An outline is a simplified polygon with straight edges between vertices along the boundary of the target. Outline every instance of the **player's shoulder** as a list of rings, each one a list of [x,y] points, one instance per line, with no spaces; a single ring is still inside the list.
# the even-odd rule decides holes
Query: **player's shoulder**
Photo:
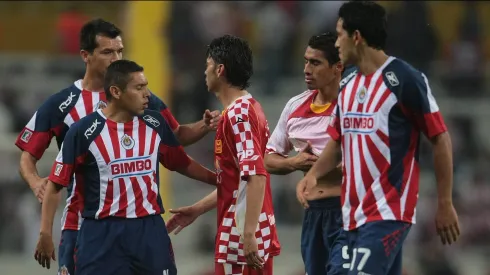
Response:
[[[93,140],[101,132],[105,125],[106,119],[101,110],[100,109],[95,112],[89,114],[78,121],[71,125],[69,131],[78,133],[79,135],[84,137],[88,140]]]
[[[165,119],[160,112],[152,109],[146,109],[143,114],[139,117],[145,122],[145,124],[154,129],[158,129],[160,126],[167,123]]]
[[[66,113],[70,111],[71,107],[75,105],[77,100],[81,93],[81,89],[77,86],[78,80],[71,85],[48,97],[48,99],[44,102],[43,106],[54,112],[62,113]]]
[[[148,105],[148,109],[152,110],[161,111],[167,108],[167,106],[163,101],[150,91],[150,95]]]
[[[315,91],[311,90],[307,90],[297,95],[290,98],[286,104],[284,109],[291,110],[293,110],[300,105],[304,103],[304,101],[308,99],[311,95],[313,95]]]
[[[341,82],[340,80],[339,86],[340,90],[344,87],[357,75],[358,71],[359,71],[357,66],[356,66],[350,65],[352,66],[347,66],[344,70],[341,77]]]
[[[395,90],[402,87],[409,82],[424,82],[426,78],[424,74],[415,68],[407,62],[401,59],[393,57],[390,57],[391,60],[382,71],[382,75],[384,82],[390,90]]]

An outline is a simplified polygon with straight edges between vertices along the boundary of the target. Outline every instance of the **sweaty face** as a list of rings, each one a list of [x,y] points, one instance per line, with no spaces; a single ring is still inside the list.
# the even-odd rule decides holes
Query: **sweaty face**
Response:
[[[308,46],[306,50],[304,55],[305,63],[304,72],[306,85],[309,90],[321,89],[328,85],[336,76],[335,72],[337,67],[331,66],[321,50],[314,49]]]
[[[335,45],[339,50],[339,56],[341,61],[344,66],[347,65],[354,64],[356,59],[355,44],[352,37],[348,33],[343,27],[343,21],[340,17],[337,22],[336,29],[338,36]]]
[[[97,47],[93,52],[93,53],[88,55],[87,69],[92,70],[97,74],[101,76],[104,76],[109,65],[113,62],[122,59],[122,54],[124,47],[123,48],[122,38],[119,36],[115,38],[111,38],[99,35],[96,36]]]
[[[147,87],[148,82],[143,72],[136,72],[131,74],[131,79],[128,83],[125,90],[121,94],[119,99],[121,104],[126,110],[134,115],[142,115],[147,107],[148,109],[148,105],[150,93]]]
[[[216,91],[217,83],[218,83],[217,66],[216,64],[212,58],[208,57],[206,61],[206,69],[204,73],[205,75],[205,79],[207,88],[209,92],[214,92]]]

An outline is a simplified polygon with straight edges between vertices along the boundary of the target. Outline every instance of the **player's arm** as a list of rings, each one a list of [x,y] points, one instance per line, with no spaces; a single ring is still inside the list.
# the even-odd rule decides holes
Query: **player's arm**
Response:
[[[41,202],[47,178],[41,178],[38,172],[36,165],[38,161],[42,156],[49,145],[54,134],[60,130],[55,124],[56,120],[52,117],[56,115],[57,108],[54,108],[53,98],[50,98],[39,108],[21,132],[17,138],[15,144],[18,148],[22,150],[19,166],[19,172],[21,176]]]
[[[213,209],[217,207],[217,202],[218,198],[217,194],[217,190],[215,188],[215,190],[202,199],[191,206],[192,208],[196,209],[197,213],[200,215],[204,214]]]
[[[265,166],[268,172],[272,174],[285,175],[295,171],[298,169],[294,162],[294,158],[288,158],[288,154],[292,148],[291,144],[288,139],[287,132],[287,118],[289,114],[289,101],[283,110],[276,126],[268,142],[266,149],[266,154],[264,158]]]
[[[204,137],[208,133],[212,130],[205,122],[204,118],[201,120],[190,124],[180,125],[168,108],[158,97],[152,95],[150,100],[149,108],[159,111],[165,119],[169,125],[175,136],[181,145],[186,146],[190,145],[196,142]]]
[[[216,185],[216,174],[195,161],[187,155],[183,148],[178,142],[167,124],[163,123],[161,126],[162,138],[159,150],[159,161],[163,166],[172,171],[176,171],[181,174],[190,178],[212,185]]]
[[[49,178],[46,193],[43,200],[41,218],[41,234],[46,234],[51,236],[54,218],[60,199],[60,192],[63,187],[67,187],[71,180],[77,165],[83,160],[85,154],[81,154],[80,145],[77,136],[77,127],[72,127],[67,133],[60,150],[53,165]]]
[[[331,140],[327,143],[324,149],[320,155],[318,159],[309,171],[308,170],[307,176],[312,176],[317,179],[323,178],[330,172],[336,168],[342,168],[338,162],[338,155],[340,148],[341,127],[340,126],[340,114],[338,104],[334,111],[329,125],[327,129],[328,134],[331,136]]]
[[[453,170],[452,151],[451,139],[438,106],[432,94],[427,78],[422,74],[417,74],[408,79],[404,84],[401,96],[401,104],[405,112],[419,130],[425,134],[431,142],[433,149],[433,159],[434,161],[439,203],[452,203]]]
[[[262,155],[259,139],[258,123],[254,113],[244,112],[245,108],[241,108],[240,112],[235,112],[235,115],[228,117],[232,126],[236,147],[238,163],[240,172],[240,178],[247,181],[246,192],[246,207],[243,237],[254,237],[262,208],[265,194],[266,179],[267,173]]]

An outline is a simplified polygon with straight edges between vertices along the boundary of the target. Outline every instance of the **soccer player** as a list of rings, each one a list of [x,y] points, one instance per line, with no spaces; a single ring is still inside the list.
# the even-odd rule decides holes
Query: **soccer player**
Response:
[[[194,205],[169,211],[175,214],[167,223],[169,232],[176,230],[177,234],[181,229],[193,222],[198,216],[218,206],[218,228],[215,251],[215,275],[259,274],[268,275],[273,273],[273,257],[280,254],[280,245],[277,237],[270,185],[270,176],[265,169],[263,160],[269,135],[268,123],[260,105],[246,90],[253,72],[252,55],[248,42],[238,37],[226,35],[213,40],[208,47],[205,73],[208,90],[216,95],[224,107],[223,117],[219,123],[215,139],[215,162],[218,186],[216,190]]]
[[[309,41],[304,55],[305,63],[304,71],[306,83],[308,90],[290,99],[282,112],[276,127],[268,143],[265,159],[267,171],[272,174],[285,175],[295,171],[308,171],[321,153],[327,142],[331,139],[326,130],[337,100],[339,85],[343,69],[335,43],[336,35],[329,33],[312,36]],[[331,248],[334,244],[342,228],[341,216],[340,189],[342,175],[339,168],[319,181],[319,184],[308,198],[304,198],[302,188],[297,190],[298,200],[307,208],[304,215],[301,238],[301,251],[307,274],[325,274],[329,261]],[[289,152],[293,150],[299,153],[293,157],[288,157]]]
[[[411,227],[415,222],[415,211],[418,194],[419,178],[418,152],[421,132],[431,141],[433,147],[438,196],[437,211],[435,219],[437,230],[443,244],[455,242],[460,234],[457,214],[452,203],[452,169],[451,140],[425,75],[402,60],[387,55],[383,50],[386,39],[386,14],[383,7],[373,2],[353,1],[342,4],[336,28],[338,35],[336,45],[339,49],[341,62],[345,65],[355,65],[358,72],[342,85],[338,103],[327,131],[335,142],[329,142],[316,162],[302,181],[307,185],[307,194],[317,184],[317,180],[336,167],[336,152],[341,146],[343,157],[342,208],[343,222],[348,244],[344,251],[346,269],[333,270],[327,274],[402,274],[402,246]]]
[[[36,251],[36,258],[42,265],[47,264],[54,251],[51,234],[53,221],[59,199],[57,195],[63,187],[68,187],[73,174],[79,184],[83,186],[83,221],[77,241],[76,262],[76,274],[146,274],[150,275],[177,274],[170,239],[161,215],[164,211],[159,193],[159,162],[169,169],[203,182],[216,185],[216,175],[188,157],[175,138],[170,126],[159,111],[147,110],[151,94],[147,88],[148,82],[143,73],[143,68],[134,62],[126,60],[119,60],[112,63],[107,70],[104,87],[108,104],[105,109],[96,111],[77,122],[68,130],[51,172],[43,202],[40,239]]]
[[[52,138],[55,137],[59,148],[69,128],[74,123],[98,109],[106,106],[106,98],[103,85],[104,76],[108,66],[113,62],[121,59],[124,47],[121,36],[121,30],[111,23],[100,19],[96,19],[85,24],[81,30],[80,35],[81,56],[86,66],[86,71],[83,79],[75,81],[72,85],[49,97],[40,107],[26,126],[19,135],[15,143],[22,151],[20,162],[20,174],[29,185],[40,202],[42,201],[46,186],[47,178],[40,178],[35,165],[50,144]],[[68,196],[61,223],[62,232],[58,258],[60,271],[66,269],[70,274],[74,274],[74,262],[73,258],[76,239],[82,220],[80,213],[81,201],[81,187],[75,179],[68,187]],[[181,144],[188,145],[198,140],[212,129],[202,121],[189,125],[179,125],[164,103],[152,94],[149,99],[148,108],[159,111],[165,118]],[[206,112],[205,117],[209,125],[211,117],[217,113]]]

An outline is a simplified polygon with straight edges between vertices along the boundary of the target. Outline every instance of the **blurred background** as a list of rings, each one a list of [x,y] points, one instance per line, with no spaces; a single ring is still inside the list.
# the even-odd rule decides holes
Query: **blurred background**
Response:
[[[18,175],[19,150],[14,146],[16,136],[45,98],[83,77],[84,65],[78,54],[78,31],[87,20],[100,17],[113,22],[124,30],[125,58],[133,59],[145,67],[151,88],[167,103],[180,123],[189,123],[200,119],[205,108],[220,109],[219,102],[207,92],[204,81],[205,47],[213,38],[225,34],[234,34],[248,39],[253,49],[255,70],[250,91],[263,105],[272,130],[275,126],[282,109],[289,98],[305,90],[303,71],[303,55],[308,39],[311,35],[335,29],[338,9],[343,2],[327,1],[290,1],[198,2],[190,1],[168,2],[109,2],[1,1],[0,9],[0,274],[56,274],[56,269],[44,270],[32,259],[39,232],[40,207],[31,191]],[[422,172],[416,224],[404,246],[404,264],[407,275],[490,275],[490,239],[490,124],[490,3],[467,1],[395,1],[382,3],[389,12],[389,37],[387,53],[404,59],[428,75],[435,96],[444,115],[453,139],[455,184],[454,198],[461,221],[463,236],[455,246],[443,247],[437,238],[433,219],[436,205],[435,184],[430,147],[424,138],[420,159]],[[272,181],[276,217],[283,254],[275,259],[276,274],[303,275],[300,248],[302,209],[295,199],[294,187],[302,174],[293,174],[286,176],[273,176]],[[180,275],[213,274],[213,254],[216,225],[215,211],[203,216],[177,236],[172,236]],[[190,204],[213,190],[170,172],[163,181],[167,209]],[[188,154],[212,169],[213,134],[187,148]],[[41,176],[47,176],[57,151],[53,143],[38,165]],[[60,206],[55,227],[59,230]],[[57,230],[55,244],[60,240]]]

